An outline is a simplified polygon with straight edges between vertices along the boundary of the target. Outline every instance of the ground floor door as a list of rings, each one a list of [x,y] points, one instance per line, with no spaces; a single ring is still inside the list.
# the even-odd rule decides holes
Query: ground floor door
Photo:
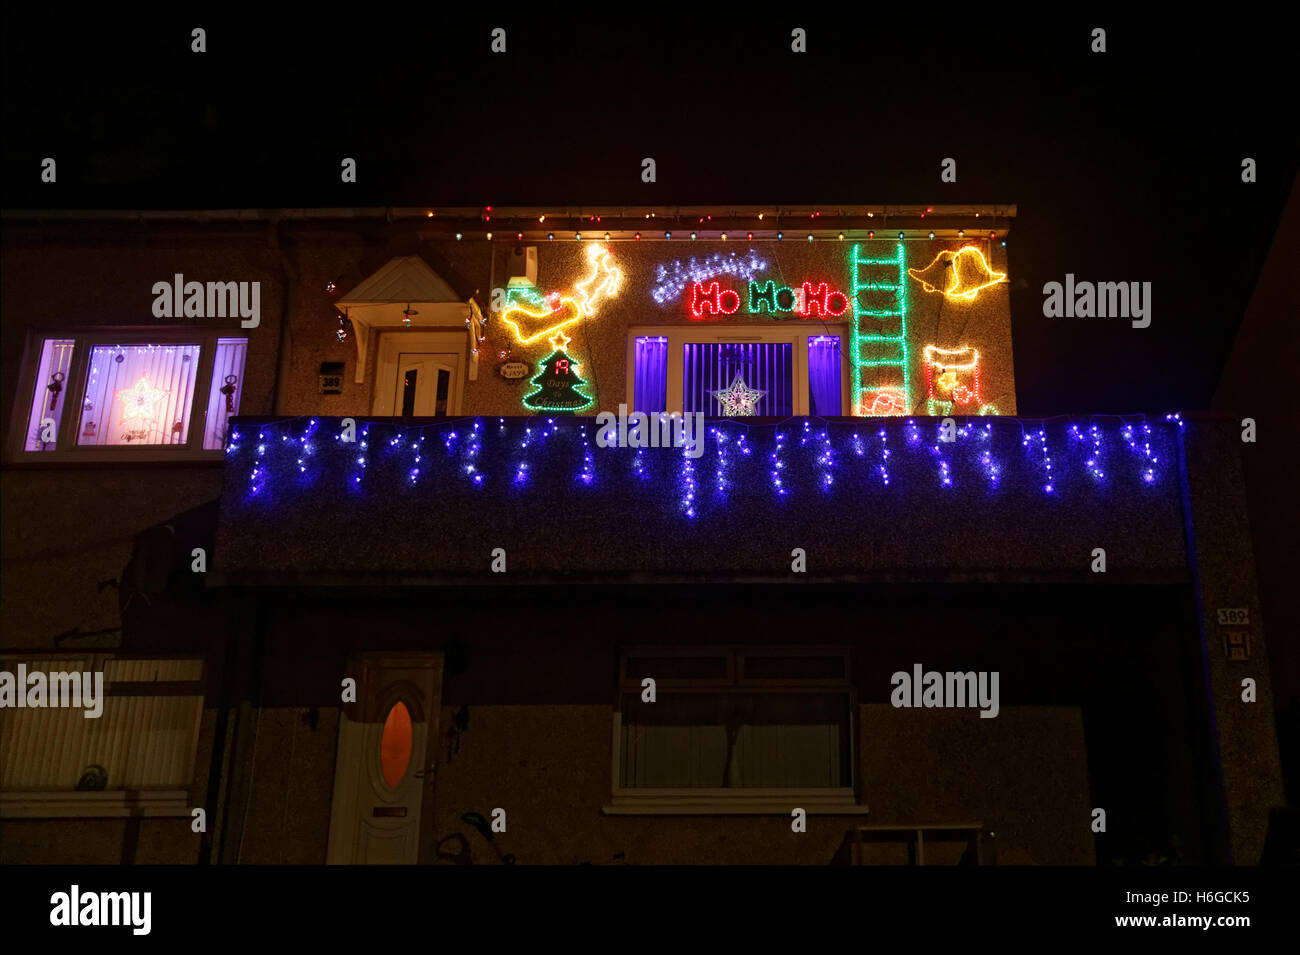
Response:
[[[327,858],[328,864],[416,864],[420,859],[424,830],[430,821],[436,752],[429,744],[436,739],[442,679],[443,654],[431,652],[368,652],[351,656],[346,677],[356,680],[356,702],[345,702],[340,722]]]

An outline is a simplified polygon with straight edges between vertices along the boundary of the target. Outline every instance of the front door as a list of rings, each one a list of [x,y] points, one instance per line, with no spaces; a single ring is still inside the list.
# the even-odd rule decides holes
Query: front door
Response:
[[[434,756],[429,749],[430,740],[436,740],[442,676],[442,654],[430,652],[359,653],[350,658],[347,676],[356,680],[356,703],[344,703],[340,722],[327,860],[328,864],[416,864],[419,860],[424,827],[430,820]]]
[[[459,415],[460,397],[463,386],[463,335],[456,333],[395,332],[384,334],[381,338],[373,411],[375,415],[434,417]]]
[[[445,416],[449,413],[448,404],[452,380],[455,373],[455,356],[436,354],[403,354],[398,369],[394,402],[394,413],[401,416]]]

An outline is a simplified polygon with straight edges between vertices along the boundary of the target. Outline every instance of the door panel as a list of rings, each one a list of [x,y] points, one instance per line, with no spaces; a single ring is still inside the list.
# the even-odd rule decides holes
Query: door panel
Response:
[[[456,332],[387,332],[381,335],[375,388],[373,393],[372,414],[384,416],[454,416],[460,414],[466,364],[465,350],[461,347],[462,336]]]
[[[442,676],[441,653],[368,653],[353,655],[347,674],[357,680],[357,703],[345,704],[340,724],[327,860],[328,864],[414,864],[419,861],[421,842],[429,820],[423,812],[434,783],[433,764],[430,741],[436,739]],[[395,717],[399,703],[409,715],[409,721]],[[390,727],[386,748],[385,725]]]

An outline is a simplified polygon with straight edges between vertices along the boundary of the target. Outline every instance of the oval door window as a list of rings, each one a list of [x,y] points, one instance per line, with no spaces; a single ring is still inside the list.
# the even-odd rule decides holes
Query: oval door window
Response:
[[[410,761],[412,746],[412,726],[410,714],[404,703],[398,701],[391,709],[385,721],[381,739],[381,769],[384,780],[389,787],[395,789],[405,777]]]

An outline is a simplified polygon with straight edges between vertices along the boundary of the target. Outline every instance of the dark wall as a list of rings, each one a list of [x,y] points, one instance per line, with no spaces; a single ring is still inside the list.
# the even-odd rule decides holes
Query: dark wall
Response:
[[[244,861],[324,861],[340,687],[350,649],[443,649],[447,658],[433,832],[438,839],[455,832],[480,840],[459,815],[504,806],[512,822],[501,848],[527,862],[603,861],[622,851],[631,862],[829,862],[847,829],[858,822],[902,825],[979,820],[995,832],[1002,862],[1081,864],[1137,861],[1160,855],[1183,862],[1206,861],[1205,817],[1213,813],[1189,590],[1184,587],[949,586],[943,587],[529,587],[427,590],[376,609],[365,595],[341,600],[318,594],[265,605],[266,651],[256,694],[262,714],[254,775],[239,857]],[[787,822],[766,817],[611,817],[600,814],[610,795],[610,740],[618,647],[634,644],[846,644],[854,654],[860,738],[858,776],[866,817],[812,817],[807,840],[792,839]],[[1002,713],[982,720],[975,711],[896,709],[889,704],[890,674],[918,662],[928,669],[999,670]],[[457,750],[445,732],[462,706],[469,716]],[[1108,832],[1096,837],[1088,828],[1092,807],[1107,809]],[[483,844],[477,862],[496,858]]]

